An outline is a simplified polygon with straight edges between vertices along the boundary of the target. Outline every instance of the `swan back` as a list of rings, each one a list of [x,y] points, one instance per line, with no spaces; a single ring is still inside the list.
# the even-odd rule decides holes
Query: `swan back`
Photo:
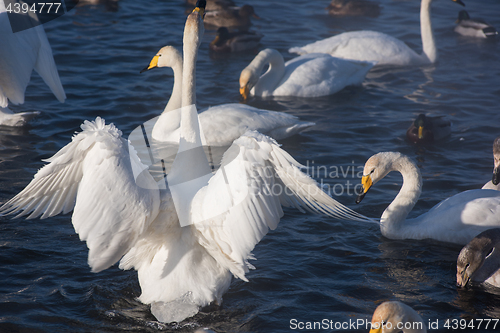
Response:
[[[417,312],[407,305],[398,301],[389,301],[381,304],[377,307],[372,317],[370,333],[376,333],[381,332],[386,333],[402,331],[406,333],[423,333],[427,332],[425,323],[422,318]],[[404,327],[401,329],[397,327]]]
[[[491,278],[494,274],[497,275],[498,282],[497,286],[500,286],[500,228],[493,228],[483,232],[470,241],[461,251],[457,259],[457,286],[464,287],[471,282],[477,282],[481,283],[486,281]],[[493,277],[493,284],[497,283]]]

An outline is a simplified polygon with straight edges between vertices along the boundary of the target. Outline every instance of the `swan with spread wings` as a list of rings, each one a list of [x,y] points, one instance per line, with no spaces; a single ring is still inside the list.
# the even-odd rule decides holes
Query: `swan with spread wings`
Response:
[[[72,222],[76,231],[89,248],[88,262],[93,272],[99,272],[120,261],[119,268],[137,270],[142,293],[138,300],[151,305],[151,312],[162,322],[178,322],[197,313],[200,308],[213,302],[220,303],[231,282],[232,275],[247,282],[245,275],[252,266],[248,261],[254,247],[270,229],[276,228],[283,214],[282,206],[325,214],[336,218],[364,221],[372,221],[337,202],[320,189],[315,181],[299,170],[300,165],[272,139],[253,130],[236,139],[224,155],[220,169],[212,173],[205,154],[201,148],[201,134],[195,104],[195,67],[197,52],[203,32],[203,6],[197,8],[188,16],[184,33],[184,63],[182,95],[181,134],[178,153],[167,176],[168,187],[163,179],[157,183],[115,126],[105,124],[101,118],[83,123],[81,132],[75,135],[70,143],[57,152],[22,191],[1,207],[2,214],[46,218],[73,210]],[[284,191],[275,191],[278,186]]]

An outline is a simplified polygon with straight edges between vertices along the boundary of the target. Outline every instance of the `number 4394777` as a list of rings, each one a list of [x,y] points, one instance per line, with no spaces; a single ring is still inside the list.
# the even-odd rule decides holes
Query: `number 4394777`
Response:
[[[21,13],[25,14],[29,12],[38,13],[57,14],[59,9],[61,5],[61,2],[57,3],[48,2],[44,3],[43,1],[38,3],[34,3],[30,6],[29,4],[25,3],[19,4],[21,3],[9,3],[5,10],[9,13],[13,13],[17,14]]]
[[[497,326],[499,319],[472,319],[468,320],[464,319],[446,319],[444,326],[447,329],[458,330],[458,329],[462,330],[469,329],[490,329],[494,330]]]

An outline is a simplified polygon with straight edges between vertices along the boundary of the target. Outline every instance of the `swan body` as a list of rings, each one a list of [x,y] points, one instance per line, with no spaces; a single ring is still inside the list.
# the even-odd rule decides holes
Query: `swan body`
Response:
[[[296,134],[314,125],[314,123],[301,121],[296,117],[282,112],[264,110],[237,103],[230,103],[211,107],[199,114],[200,125],[204,132],[205,143],[211,146],[228,146],[236,139],[249,130],[255,130],[279,140]],[[182,86],[182,57],[179,51],[172,46],[164,46],[153,59],[147,69],[158,67],[171,67],[174,72],[174,85],[172,94],[167,105],[153,127],[152,136],[156,141],[178,143],[180,138],[180,130]]]
[[[210,50],[216,52],[224,53],[231,52],[239,52],[256,49],[264,35],[259,33],[247,31],[241,31],[231,32],[225,27],[221,27],[217,30],[217,34],[215,38],[209,45]]]
[[[423,53],[419,54],[410,48],[403,42],[395,38],[383,33],[372,31],[359,31],[347,32],[300,47],[289,48],[289,52],[296,53],[301,55],[311,53],[327,53],[335,57],[363,61],[376,61],[378,66],[416,66],[434,63],[438,60],[438,54],[431,23],[430,14],[430,7],[432,0],[421,0],[420,18],[421,34],[423,49]],[[452,0],[458,3],[462,4],[460,0]]]
[[[338,203],[319,188],[317,183],[299,170],[299,164],[272,139],[252,130],[236,140],[223,156],[220,169],[213,173],[201,148],[201,137],[195,105],[195,63],[203,31],[203,8],[197,7],[187,18],[184,33],[184,53],[181,124],[181,136],[178,153],[166,178],[156,182],[118,129],[113,124],[107,125],[99,116],[94,122],[84,121],[81,132],[75,135],[70,143],[57,152],[22,191],[0,208],[0,213],[26,215],[30,218],[46,218],[73,210],[72,222],[76,232],[89,248],[88,263],[94,272],[101,271],[120,261],[120,269],[137,269],[141,292],[140,301],[151,304],[151,310],[157,319],[164,322],[180,321],[197,313],[199,308],[214,302],[219,305],[233,275],[247,282],[245,274],[252,266],[248,261],[254,247],[269,230],[275,228],[283,214],[282,205],[336,217],[365,221],[373,221]],[[277,185],[286,187],[287,191],[278,192],[270,190]]]
[[[410,333],[427,333],[426,324],[418,313],[409,306],[399,301],[388,301],[379,305],[374,312],[372,317],[370,333],[395,333],[399,332]]]
[[[488,38],[495,37],[498,33],[495,28],[481,19],[471,19],[467,11],[463,10],[459,12],[458,18],[456,22],[457,24],[453,30],[463,36],[477,37],[482,38]]]
[[[330,4],[326,8],[328,11],[329,15],[334,16],[342,17],[349,16],[359,16],[378,17],[380,13],[380,5],[372,1],[362,0],[332,0]]]
[[[422,178],[419,170],[415,163],[406,156],[395,152],[382,152],[371,157],[365,164],[362,181],[363,191],[357,199],[358,204],[371,186],[383,178],[391,171],[399,171],[403,177],[403,186],[396,197],[383,213],[381,219],[381,232],[383,236],[392,239],[432,239],[464,245],[481,232],[487,229],[500,226],[500,192],[491,190],[469,190],[450,197],[436,205],[427,212],[413,219],[405,219],[421,195]]]
[[[500,288],[500,228],[493,228],[483,232],[474,238],[461,250],[457,259],[457,286],[464,287],[472,282],[479,283],[487,283]]]
[[[3,1],[0,1],[0,110],[0,124],[12,126],[21,126],[40,112],[27,112],[15,114],[8,108],[9,102],[16,105],[24,103],[25,91],[30,79],[33,68],[39,74],[60,102],[64,102],[66,96],[59,77],[52,53],[50,45],[42,25],[39,25],[32,28],[13,33],[10,25],[5,6]]]
[[[423,114],[419,114],[412,124],[407,130],[406,135],[409,140],[414,143],[421,144],[430,143],[434,141],[442,139],[451,134],[451,122],[443,116],[430,117]]]
[[[350,85],[358,85],[362,83],[368,71],[374,66],[374,62],[362,62],[339,59],[326,54],[309,54],[297,57],[285,63],[281,54],[273,49],[266,49],[261,51],[241,73],[240,78],[240,92],[245,99],[250,95],[263,97],[278,96],[319,97],[333,94]],[[269,68],[264,74],[260,75],[263,69],[269,63]]]

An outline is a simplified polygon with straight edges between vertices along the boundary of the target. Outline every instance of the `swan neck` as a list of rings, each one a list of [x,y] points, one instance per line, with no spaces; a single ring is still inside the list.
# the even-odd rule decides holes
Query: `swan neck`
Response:
[[[402,225],[409,213],[415,205],[419,198],[421,193],[422,183],[422,178],[418,168],[407,156],[402,156],[394,161],[392,165],[391,171],[399,171],[403,177],[403,184],[398,194],[391,204],[387,208],[382,215],[381,220],[381,230],[383,235],[389,238],[400,238],[396,235],[400,233]]]
[[[283,77],[285,73],[285,64],[284,60],[282,56],[278,51],[272,49],[268,49],[259,53],[252,63],[253,63],[256,73],[260,74],[266,65],[269,64],[268,70],[260,77],[258,82],[255,87],[255,94],[264,96],[272,94],[272,93],[278,85]]]
[[[432,0],[422,0],[421,4],[420,15],[421,39],[422,37],[423,52],[422,56],[426,62],[433,63],[437,61],[438,56],[432,26],[430,14],[431,10],[430,8],[431,6]]]
[[[169,101],[166,106],[164,112],[175,110],[181,108],[182,104],[182,89],[183,63],[181,58],[179,61],[175,63],[172,67],[174,75],[174,82],[172,92]]]
[[[188,19],[185,27],[183,45],[183,58],[182,83],[182,105],[180,131],[181,139],[180,144],[187,144],[194,147],[201,146],[201,137],[199,127],[198,115],[196,111],[196,65],[198,49],[203,35],[203,23],[197,24]],[[187,146],[182,149],[190,149]]]

